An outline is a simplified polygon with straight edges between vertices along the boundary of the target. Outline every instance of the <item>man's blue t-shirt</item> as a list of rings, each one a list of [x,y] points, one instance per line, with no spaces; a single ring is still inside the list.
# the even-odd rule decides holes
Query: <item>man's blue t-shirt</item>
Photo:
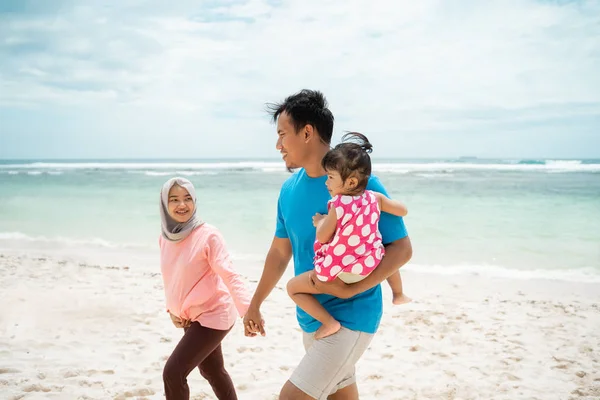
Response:
[[[295,276],[313,269],[314,245],[316,230],[312,223],[312,218],[315,213],[327,214],[327,203],[331,198],[325,184],[327,176],[312,178],[307,175],[304,169],[300,169],[283,183],[279,196],[277,210],[277,223],[275,236],[279,238],[289,238],[292,246]],[[345,327],[352,330],[373,333],[377,331],[381,320],[383,308],[381,286],[378,285],[349,299],[340,299],[329,295],[319,294],[315,296],[328,312]],[[407,236],[407,232],[402,218],[382,212],[379,227],[383,240],[384,245]],[[297,318],[301,328],[306,332],[310,333],[316,331],[321,324],[297,306]],[[367,189],[388,195],[384,187],[376,176],[371,176]]]

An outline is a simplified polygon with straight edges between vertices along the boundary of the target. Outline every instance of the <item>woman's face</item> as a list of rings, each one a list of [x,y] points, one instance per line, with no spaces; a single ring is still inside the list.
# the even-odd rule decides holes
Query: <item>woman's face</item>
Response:
[[[168,203],[168,212],[171,217],[172,218],[179,223],[185,223],[190,219],[195,209],[194,201],[192,197],[186,189],[176,184],[169,190]]]

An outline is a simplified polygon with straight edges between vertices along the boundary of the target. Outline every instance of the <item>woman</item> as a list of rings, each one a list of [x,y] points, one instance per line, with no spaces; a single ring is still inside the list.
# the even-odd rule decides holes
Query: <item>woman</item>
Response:
[[[196,211],[196,193],[191,182],[183,178],[173,178],[165,183],[161,191],[160,206],[162,233],[159,240],[161,265],[167,309],[175,326],[184,329],[184,335],[167,361],[163,373],[165,394],[168,400],[189,399],[188,375],[197,366],[202,376],[208,381],[219,400],[237,400],[236,392],[230,377],[225,369],[221,346],[222,341],[234,325],[236,317],[245,315],[250,301],[249,293],[238,275],[234,270],[222,236],[216,228],[199,220]]]

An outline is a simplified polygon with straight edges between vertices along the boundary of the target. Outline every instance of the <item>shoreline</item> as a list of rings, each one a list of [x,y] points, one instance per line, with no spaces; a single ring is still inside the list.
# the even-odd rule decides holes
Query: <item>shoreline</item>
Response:
[[[159,271],[158,263],[159,255],[158,247],[145,243],[130,244],[114,243],[108,243],[102,239],[90,240],[75,240],[60,238],[31,237],[16,233],[14,238],[0,237],[0,254],[4,254],[18,256],[26,253],[31,256],[60,259],[64,261],[82,262],[96,264],[119,264],[128,265],[148,271]],[[420,274],[427,274],[454,279],[477,277],[485,279],[503,279],[519,281],[550,281],[570,283],[585,283],[600,284],[600,270],[591,267],[583,268],[560,269],[554,268],[538,269],[511,268],[506,266],[490,265],[458,264],[444,265],[423,265],[411,261],[400,270],[404,272]],[[235,265],[243,266],[252,265],[250,272],[259,277],[268,249],[268,245],[253,254],[237,253],[232,249],[230,254]],[[288,269],[292,268],[292,263]]]

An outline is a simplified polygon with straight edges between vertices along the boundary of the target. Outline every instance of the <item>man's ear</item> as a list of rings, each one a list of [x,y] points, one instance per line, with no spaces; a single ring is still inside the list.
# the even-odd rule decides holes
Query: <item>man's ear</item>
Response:
[[[304,128],[304,139],[306,143],[313,139],[316,133],[313,126],[309,124],[306,124]]]

